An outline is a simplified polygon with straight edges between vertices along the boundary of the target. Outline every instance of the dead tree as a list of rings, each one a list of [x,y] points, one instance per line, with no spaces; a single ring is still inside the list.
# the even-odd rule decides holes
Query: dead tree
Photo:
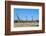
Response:
[[[33,14],[32,16],[32,22],[33,20]]]
[[[20,22],[20,19],[17,13],[16,15],[18,19],[18,22]]]
[[[32,14],[32,23],[33,21],[33,12]]]
[[[26,17],[26,22],[27,20],[27,15]]]

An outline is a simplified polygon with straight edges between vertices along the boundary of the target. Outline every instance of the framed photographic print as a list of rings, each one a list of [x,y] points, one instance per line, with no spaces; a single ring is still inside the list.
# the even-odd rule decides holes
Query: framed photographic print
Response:
[[[32,2],[26,2],[14,1],[5,1],[5,34],[8,35],[14,35],[23,34],[27,34],[40,33],[44,33],[45,31],[45,8],[44,3],[40,3]]]

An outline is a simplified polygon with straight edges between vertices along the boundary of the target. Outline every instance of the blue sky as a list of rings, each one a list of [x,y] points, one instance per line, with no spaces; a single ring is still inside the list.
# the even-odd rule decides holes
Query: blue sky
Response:
[[[39,9],[28,9],[24,8],[26,9],[22,8],[14,8],[14,20],[18,20],[17,15],[20,19],[21,20],[27,20],[25,19],[29,20],[32,20],[32,14],[33,16],[33,20],[38,20],[39,18]]]

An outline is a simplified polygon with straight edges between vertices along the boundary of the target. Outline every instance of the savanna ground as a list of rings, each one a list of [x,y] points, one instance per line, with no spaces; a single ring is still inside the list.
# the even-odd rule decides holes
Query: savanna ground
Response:
[[[39,22],[16,22],[18,23],[14,22],[14,27],[35,27],[39,26]]]

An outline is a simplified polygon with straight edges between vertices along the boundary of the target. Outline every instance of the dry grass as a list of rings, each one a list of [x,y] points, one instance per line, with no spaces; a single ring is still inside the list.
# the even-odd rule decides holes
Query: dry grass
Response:
[[[19,21],[18,23],[14,23],[14,27],[35,27],[39,25],[39,22],[27,22],[21,23],[23,22],[20,23]]]

